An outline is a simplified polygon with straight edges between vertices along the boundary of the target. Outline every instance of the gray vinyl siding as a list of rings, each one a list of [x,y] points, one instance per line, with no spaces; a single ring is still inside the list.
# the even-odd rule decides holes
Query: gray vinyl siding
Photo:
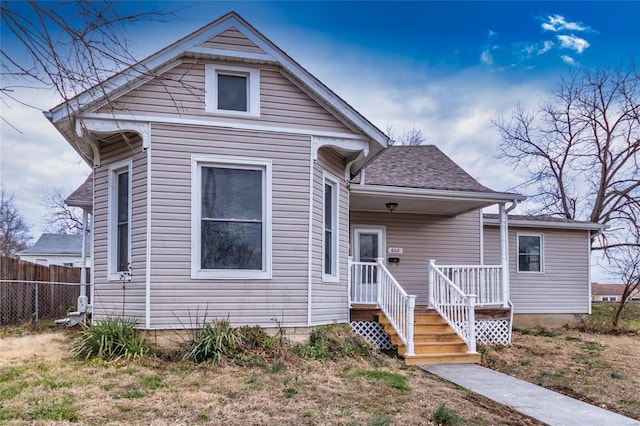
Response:
[[[318,158],[314,166],[314,181],[313,222],[312,277],[312,324],[314,325],[348,321],[348,286],[347,277],[349,241],[348,232],[349,213],[348,208],[348,190],[344,178],[345,172],[343,158],[330,149],[322,147],[318,154]],[[322,250],[323,232],[323,208],[324,202],[323,170],[338,180],[339,186],[338,239],[338,282],[322,282],[323,273],[322,264],[324,254]]]
[[[144,325],[145,313],[146,231],[146,153],[141,150],[141,141],[137,137],[127,144],[121,141],[106,143],[101,150],[101,166],[95,170],[95,220],[93,225],[94,241],[94,280],[95,280],[94,318],[98,320],[109,315],[122,315],[124,308],[124,316],[137,318],[140,326]],[[125,283],[124,292],[122,281],[108,281],[108,198],[109,166],[128,159],[132,159],[131,185],[132,183],[131,206],[132,210],[131,237],[131,281]]]
[[[228,318],[233,325],[257,325],[273,327],[275,317],[285,326],[307,325],[308,272],[307,268],[308,246],[310,137],[203,127],[154,124],[152,128],[152,222],[151,329],[193,327],[206,316],[209,320],[217,318]],[[233,280],[213,279],[191,279],[191,154],[241,157],[272,160],[272,279]]]
[[[249,124],[266,124],[309,131],[316,130],[345,133],[354,133],[346,126],[286,77],[275,67],[260,67],[260,117],[245,118],[240,116],[231,118],[227,115],[205,112],[205,62],[184,62],[161,75],[113,101],[107,106],[101,108],[99,112],[108,113],[114,110],[154,116],[178,116],[182,118],[201,119],[215,119],[231,123],[244,121]]]
[[[265,53],[250,40],[245,37],[244,35],[234,28],[229,28],[211,39],[200,44],[201,47],[216,49],[229,50],[254,53]]]
[[[351,232],[355,226],[384,226],[386,233],[386,247],[398,247],[403,249],[403,254],[397,255],[386,254],[385,258],[396,257],[400,259],[399,264],[387,264],[388,269],[406,291],[417,296],[416,304],[426,304],[428,296],[428,259],[435,259],[437,264],[478,265],[480,261],[480,232],[479,211],[469,213],[455,217],[393,213],[379,213],[355,211],[350,214]]]
[[[589,232],[581,230],[558,230],[509,227],[509,249],[510,291],[515,313],[588,313],[590,301],[589,286],[589,253],[588,246]],[[517,246],[516,235],[518,233],[543,234],[543,273],[517,272]],[[485,226],[484,244],[485,263],[499,264],[500,260],[499,228],[495,226]]]

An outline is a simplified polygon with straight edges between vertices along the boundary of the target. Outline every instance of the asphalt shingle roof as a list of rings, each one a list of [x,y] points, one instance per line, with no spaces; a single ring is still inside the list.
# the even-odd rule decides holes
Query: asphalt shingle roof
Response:
[[[417,146],[390,146],[365,168],[363,184],[370,185],[405,187],[425,189],[483,192],[495,192],[479,183],[435,146],[431,145],[421,145]]]
[[[81,186],[80,186],[71,194],[65,199],[65,204],[72,206],[91,206],[93,201],[93,172],[85,181]]]
[[[56,234],[44,233],[31,248],[21,251],[17,254],[68,254],[81,256],[82,251],[82,234]]]

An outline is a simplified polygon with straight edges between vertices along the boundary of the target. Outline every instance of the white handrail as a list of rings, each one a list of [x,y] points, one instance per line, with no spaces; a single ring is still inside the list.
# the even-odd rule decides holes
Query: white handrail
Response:
[[[349,259],[350,297],[350,304],[365,303],[376,304],[384,314],[406,348],[405,356],[415,356],[414,343],[414,313],[416,296],[407,294],[388,270],[384,264],[384,259],[379,258],[374,262],[356,262]]]
[[[502,265],[437,265],[437,268],[450,280],[466,294],[475,294],[477,297],[476,306],[494,306],[499,305],[506,306],[507,302],[504,300],[504,286],[502,276]]]
[[[475,307],[476,295],[472,294],[466,294],[435,265],[435,260],[429,260],[429,303],[445,320],[467,345],[469,353],[476,353],[475,324]]]

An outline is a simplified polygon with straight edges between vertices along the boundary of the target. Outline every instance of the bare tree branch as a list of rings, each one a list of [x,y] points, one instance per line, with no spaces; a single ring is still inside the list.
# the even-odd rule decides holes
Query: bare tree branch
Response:
[[[47,209],[47,213],[43,218],[43,229],[45,232],[65,234],[77,234],[82,232],[83,228],[81,209],[67,206],[64,201],[66,192],[61,188],[53,188],[44,192],[42,198],[42,204]]]
[[[15,204],[14,195],[6,192],[4,188],[0,188],[0,256],[11,257],[15,256],[16,252],[28,248],[31,238],[29,234],[29,227],[26,223],[22,215],[18,210]]]

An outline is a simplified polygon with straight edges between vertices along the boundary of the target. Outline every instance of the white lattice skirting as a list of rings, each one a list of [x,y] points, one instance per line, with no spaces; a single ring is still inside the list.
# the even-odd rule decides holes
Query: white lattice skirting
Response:
[[[510,345],[510,328],[508,320],[480,320],[476,322],[476,340],[481,343],[491,345]]]
[[[397,348],[391,343],[389,335],[385,333],[383,326],[377,322],[373,321],[352,321],[350,324],[354,331],[369,341],[381,350],[390,350]]]

